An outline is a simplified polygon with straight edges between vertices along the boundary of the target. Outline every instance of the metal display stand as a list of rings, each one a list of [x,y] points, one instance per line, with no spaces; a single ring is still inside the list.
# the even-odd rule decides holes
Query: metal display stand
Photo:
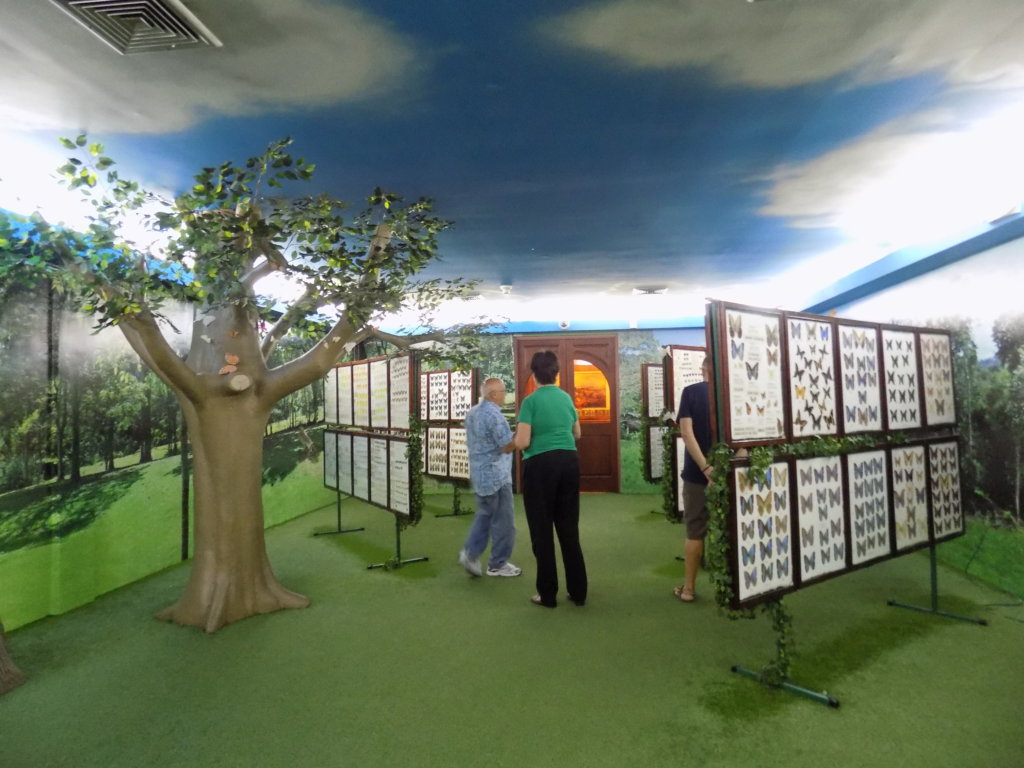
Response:
[[[941,610],[938,607],[938,584],[936,547],[934,541],[929,545],[930,555],[931,605],[927,607],[913,605],[893,600],[888,600],[887,604],[894,607],[899,607],[926,613],[938,615],[983,626],[988,626],[988,620],[970,617]]]
[[[438,518],[445,517],[452,517],[463,516],[474,512],[462,507],[460,488],[458,482],[453,482],[453,488],[452,511],[448,513],[438,513],[434,516]]]
[[[313,536],[342,534],[345,533],[362,531],[366,529],[362,527],[343,529],[341,519],[341,491],[336,491],[336,507],[337,517],[336,530],[320,531],[314,531]]]
[[[820,692],[811,690],[785,680],[779,683],[777,687],[783,690],[812,700],[826,705],[832,708],[838,709],[840,705],[840,701],[824,692]],[[739,665],[735,665],[730,668],[732,672],[736,673],[740,675],[760,682],[761,678],[759,673],[751,669]]]
[[[368,565],[366,569],[374,569],[378,568],[389,569],[400,567],[405,564],[426,561],[430,558],[424,556],[412,558],[402,559],[401,554],[401,526],[398,518],[396,514],[395,519],[395,557],[389,561]]]

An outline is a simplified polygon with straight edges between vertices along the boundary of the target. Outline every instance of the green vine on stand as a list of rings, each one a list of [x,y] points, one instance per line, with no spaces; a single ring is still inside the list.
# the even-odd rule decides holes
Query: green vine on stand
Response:
[[[720,611],[730,619],[755,619],[754,608],[732,609],[734,595],[730,567],[730,544],[728,518],[730,507],[727,480],[733,453],[727,445],[720,443],[714,446],[706,458],[714,468],[707,493],[709,523],[705,546],[705,566],[715,590],[715,598]],[[837,455],[879,447],[885,444],[901,444],[907,442],[903,433],[854,435],[846,437],[816,437],[796,443],[751,448],[748,455],[750,478],[756,482],[765,482],[768,468],[772,463],[789,458],[806,458]],[[775,658],[760,670],[759,679],[767,687],[777,687],[788,678],[794,651],[792,617],[782,599],[778,598],[761,604],[761,612],[770,616],[775,637]]]
[[[670,424],[662,435],[662,468],[661,483],[664,513],[669,521],[673,523],[682,523],[682,518],[678,506],[677,500],[676,483],[682,480],[676,477],[674,456],[676,439],[679,434],[677,425]]]
[[[410,470],[409,503],[409,516],[396,514],[400,531],[417,524],[421,521],[424,505],[423,475],[421,471],[423,451],[423,439],[425,432],[425,423],[414,414],[410,419],[410,429],[407,447],[407,457]]]

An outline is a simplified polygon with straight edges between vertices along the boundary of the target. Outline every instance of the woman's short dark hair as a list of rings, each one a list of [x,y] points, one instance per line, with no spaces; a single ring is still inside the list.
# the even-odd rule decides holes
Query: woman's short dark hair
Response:
[[[560,369],[557,356],[552,351],[544,350],[534,354],[531,361],[530,368],[538,384],[545,385],[550,384],[554,384]]]

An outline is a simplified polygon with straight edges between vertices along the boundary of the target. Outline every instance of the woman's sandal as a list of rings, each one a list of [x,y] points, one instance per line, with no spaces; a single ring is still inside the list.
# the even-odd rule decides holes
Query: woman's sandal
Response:
[[[696,598],[695,592],[684,585],[679,585],[673,589],[673,593],[678,600],[682,602],[693,602]]]
[[[540,596],[535,594],[535,595],[531,597],[531,602],[535,605],[543,607],[552,608],[556,607],[556,604],[548,603],[544,602]]]

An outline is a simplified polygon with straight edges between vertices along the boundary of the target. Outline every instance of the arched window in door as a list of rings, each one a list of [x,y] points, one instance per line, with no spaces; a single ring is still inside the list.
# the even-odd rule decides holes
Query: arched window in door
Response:
[[[574,359],[573,366],[574,401],[581,422],[602,423],[608,423],[612,420],[611,406],[612,402],[610,388],[607,378],[598,367],[583,359]]]

